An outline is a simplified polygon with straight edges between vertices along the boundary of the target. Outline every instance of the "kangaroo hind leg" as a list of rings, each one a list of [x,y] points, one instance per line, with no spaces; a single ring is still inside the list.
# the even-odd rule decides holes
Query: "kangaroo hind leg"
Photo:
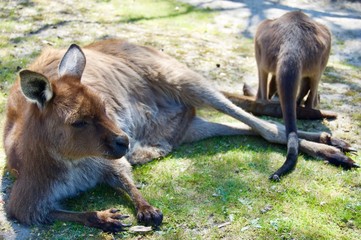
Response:
[[[187,143],[199,141],[204,139],[219,136],[245,135],[251,136],[259,135],[245,124],[237,123],[239,124],[229,124],[210,122],[206,120],[199,117],[195,117],[192,121],[183,138],[182,143]]]

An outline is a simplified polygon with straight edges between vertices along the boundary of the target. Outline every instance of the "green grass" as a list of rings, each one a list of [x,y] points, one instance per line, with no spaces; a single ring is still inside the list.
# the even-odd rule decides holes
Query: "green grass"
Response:
[[[145,235],[128,232],[110,234],[72,223],[57,222],[53,225],[32,227],[30,237],[40,239],[232,239],[358,239],[361,234],[361,184],[360,171],[345,171],[305,155],[301,154],[295,171],[278,183],[270,182],[267,177],[283,163],[286,153],[284,147],[268,143],[255,137],[238,137],[219,137],[181,146],[165,158],[134,168],[134,177],[146,199],[164,212],[164,222],[160,228]],[[0,2],[0,25],[0,122],[3,123],[5,104],[9,87],[15,79],[18,70],[27,66],[39,53],[42,48],[51,45],[55,47],[66,47],[72,43],[86,44],[94,40],[109,37],[122,37],[138,43],[151,45],[161,49],[205,75],[214,83],[225,80],[224,84],[241,82],[243,73],[256,74],[255,64],[244,64],[247,58],[254,58],[252,40],[238,35],[225,35],[216,27],[214,18],[217,13],[209,9],[201,10],[172,0],[80,1],[75,4],[60,4],[55,1],[36,0],[32,1],[23,1],[19,4]],[[353,80],[361,78],[360,70],[345,63],[334,62],[329,64],[323,79],[326,84],[342,83],[348,86],[343,98],[335,103],[321,99],[321,105],[334,109],[341,114],[341,121],[299,121],[298,125],[301,129],[333,131],[347,129],[339,134],[360,147],[360,112],[352,112],[342,106],[357,106],[360,102],[360,85]],[[115,207],[131,217],[123,221],[136,225],[135,210],[128,197],[103,185],[63,202],[67,209],[78,211],[97,210]],[[198,114],[215,121],[235,121],[230,118],[209,109],[201,109]],[[6,177],[5,158],[2,144],[0,147],[0,165]],[[326,86],[321,86],[321,91],[332,94],[337,91]],[[5,232],[13,227],[0,222],[0,229]],[[345,127],[343,119],[350,117],[352,125]],[[361,158],[356,155],[355,160],[360,164]]]
[[[283,162],[284,150],[254,138],[234,137],[224,137],[207,140],[196,144],[182,146],[168,157],[134,169],[135,179],[142,184],[142,194],[154,205],[162,209],[165,216],[164,222],[160,229],[146,236],[150,239],[181,239],[208,239],[224,237],[235,239],[241,235],[244,239],[261,238],[278,239],[282,238],[321,239],[356,239],[361,227],[361,207],[359,194],[361,183],[358,171],[344,172],[340,169],[334,168],[317,161],[306,161],[301,155],[297,170],[279,183],[274,183],[267,180],[268,174]],[[67,202],[67,206],[73,210],[89,210],[116,207],[120,208],[124,213],[132,215],[134,210],[130,203],[123,200],[122,194],[114,194],[113,189],[102,186]],[[45,236],[51,237],[66,230],[78,236],[91,235],[105,238],[106,234],[93,229],[84,228],[74,224],[57,223],[53,226],[48,227]],[[129,233],[120,233],[118,237],[137,237]],[[231,223],[222,229],[217,227],[226,222]],[[264,213],[261,211],[267,206],[271,206],[270,210]],[[136,224],[132,216],[131,221]]]

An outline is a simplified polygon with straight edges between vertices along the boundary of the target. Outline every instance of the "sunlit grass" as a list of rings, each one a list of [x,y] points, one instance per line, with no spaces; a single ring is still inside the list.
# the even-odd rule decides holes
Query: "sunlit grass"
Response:
[[[160,228],[144,236],[128,232],[110,234],[76,224],[59,222],[49,226],[32,227],[32,238],[45,239],[185,239],[358,239],[361,234],[361,184],[360,171],[344,171],[302,154],[295,171],[278,183],[270,182],[267,177],[282,164],[286,155],[285,147],[268,143],[255,137],[219,137],[181,146],[165,158],[134,168],[134,177],[146,199],[164,212],[164,223]],[[0,122],[3,129],[4,110],[9,86],[15,80],[17,71],[31,62],[44,46],[65,47],[73,42],[85,44],[97,39],[115,36],[124,36],[136,42],[149,44],[161,48],[168,46],[165,50],[194,68],[199,68],[213,80],[225,78],[221,73],[226,72],[230,65],[234,70],[227,75],[233,82],[239,78],[238,71],[256,74],[256,70],[242,65],[234,56],[253,58],[253,41],[239,36],[222,36],[212,24],[216,13],[208,9],[202,10],[174,1],[131,0],[123,1],[77,1],[73,4],[59,4],[55,1],[25,1],[12,7],[0,3],[0,32]],[[112,207],[119,208],[122,213],[131,216],[125,222],[136,224],[134,207],[128,197],[106,186],[100,186],[63,203],[70,210],[80,211],[104,209]],[[359,104],[359,86],[352,81],[360,77],[360,70],[345,63],[333,62],[326,70],[324,81],[328,84],[342,83],[351,86],[340,103]],[[234,122],[235,120],[218,112],[203,109],[198,111],[201,116],[219,122]],[[233,37],[233,45],[228,47],[232,53],[229,58],[219,59],[221,55],[215,47]],[[351,116],[355,123],[351,132],[344,133],[359,143],[360,114],[356,112]],[[299,127],[306,130],[328,128],[327,124],[321,121],[299,121]],[[5,168],[5,156],[1,140],[0,149],[0,169]],[[219,68],[214,64],[203,69],[203,62],[221,63]],[[184,46],[196,44],[196,50],[191,51]],[[355,160],[360,163],[361,158],[356,155]],[[205,41],[200,41],[193,36],[201,37]],[[355,103],[347,98],[357,99]],[[338,104],[332,103],[330,109]]]

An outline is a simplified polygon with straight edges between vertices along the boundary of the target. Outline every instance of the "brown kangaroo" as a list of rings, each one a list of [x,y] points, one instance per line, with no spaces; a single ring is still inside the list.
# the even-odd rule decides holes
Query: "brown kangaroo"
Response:
[[[239,96],[236,100],[232,95],[229,98],[244,109],[257,115],[266,115],[276,117],[282,117],[282,110],[288,110],[287,118],[293,119],[294,108],[298,119],[309,119],[336,118],[337,114],[333,112],[315,109],[319,102],[318,87],[321,76],[326,66],[329,57],[331,44],[331,35],[327,27],[314,21],[306,15],[300,11],[296,11],[285,14],[279,18],[274,20],[266,20],[261,23],[256,31],[255,40],[255,53],[258,67],[259,83],[258,91],[256,92],[249,86],[245,83],[244,91],[245,96],[256,96],[256,101],[252,98]],[[277,93],[280,96],[281,106],[273,101],[269,101],[272,96]]]
[[[279,18],[274,20],[266,20],[261,23],[256,31],[255,40],[255,52],[258,69],[259,81],[259,86],[256,99],[259,101],[268,101],[277,90],[279,96],[288,140],[288,148],[287,159],[283,166],[274,173],[271,178],[276,179],[292,170],[296,166],[298,151],[298,141],[296,121],[297,119],[296,110],[296,106],[301,104],[306,96],[305,108],[315,108],[318,104],[319,100],[318,95],[318,87],[321,76],[326,66],[330,53],[331,39],[331,35],[328,29],[323,25],[316,22],[300,11],[293,11],[285,14]],[[268,75],[272,75],[269,82]]]
[[[7,205],[7,215],[25,224],[35,224],[50,223],[55,220],[71,221],[113,232],[121,231],[127,226],[120,222],[125,217],[114,209],[90,212],[72,212],[64,210],[59,204],[60,200],[93,187],[98,183],[106,183],[117,189],[122,189],[130,196],[136,207],[138,221],[148,225],[159,226],[162,221],[162,213],[147,202],[135,186],[131,172],[131,164],[143,164],[155,158],[164,156],[180,144],[220,135],[260,135],[271,142],[286,144],[284,126],[264,121],[245,112],[212,87],[199,75],[165,54],[151,48],[132,44],[122,40],[107,40],[94,43],[81,49],[73,43],[67,51],[50,49],[45,50],[26,70],[22,70],[9,95],[4,138],[4,144],[7,157],[7,166],[17,178],[12,188]],[[301,150],[313,156],[321,157],[335,164],[349,168],[358,166],[337,148],[350,149],[348,144],[325,133],[311,133],[301,132],[300,136],[309,140],[300,140]],[[209,105],[246,123],[249,127],[208,122],[195,115],[195,108],[204,105]]]

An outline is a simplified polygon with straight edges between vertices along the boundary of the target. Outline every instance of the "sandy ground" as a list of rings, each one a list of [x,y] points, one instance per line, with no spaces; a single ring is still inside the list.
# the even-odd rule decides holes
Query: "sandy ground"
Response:
[[[283,1],[269,0],[246,0],[242,1],[238,0],[229,1],[211,0],[182,0],[201,8],[208,8],[218,12],[212,27],[216,27],[221,33],[232,35],[239,35],[251,39],[253,38],[257,26],[264,18],[273,18],[278,17],[286,12],[300,9],[318,21],[323,23],[331,29],[334,37],[333,42],[332,54],[330,61],[344,61],[361,68],[361,3],[357,2],[353,3],[342,1],[333,1],[331,5],[329,1],[324,0],[316,1],[307,0],[297,1],[287,0]],[[0,239],[24,239],[28,237],[30,233],[30,229],[13,222],[8,222],[0,208]],[[254,70],[241,75],[243,82],[246,81],[255,87],[257,84],[257,78]],[[0,181],[1,192],[0,197],[0,206],[3,206],[3,198],[5,190],[9,184],[9,179],[5,177],[2,182]],[[349,86],[341,84],[330,86],[326,84],[322,88],[334,88],[330,90],[339,93]],[[243,64],[248,67],[255,69],[255,63],[254,59],[243,59]],[[183,59],[186,63],[194,61],[194,56],[188,53],[188,58]],[[356,87],[361,89],[360,80],[361,79],[357,78],[353,80]],[[336,121],[336,129],[340,124],[342,131],[348,128],[346,125]],[[221,44],[217,45],[214,39],[206,42],[219,48]],[[61,32],[61,29],[49,29],[49,31]],[[349,111],[359,111],[360,107],[356,105],[357,108]],[[195,67],[202,70],[202,63]],[[329,96],[321,95],[321,99],[323,98],[327,99]],[[227,88],[221,82],[220,88]],[[335,96],[342,97],[342,93]],[[227,83],[230,89],[232,84]],[[200,45],[204,44],[199,39]],[[356,145],[360,144],[358,139]],[[220,73],[220,78],[224,73]],[[193,48],[198,46],[194,44]]]

